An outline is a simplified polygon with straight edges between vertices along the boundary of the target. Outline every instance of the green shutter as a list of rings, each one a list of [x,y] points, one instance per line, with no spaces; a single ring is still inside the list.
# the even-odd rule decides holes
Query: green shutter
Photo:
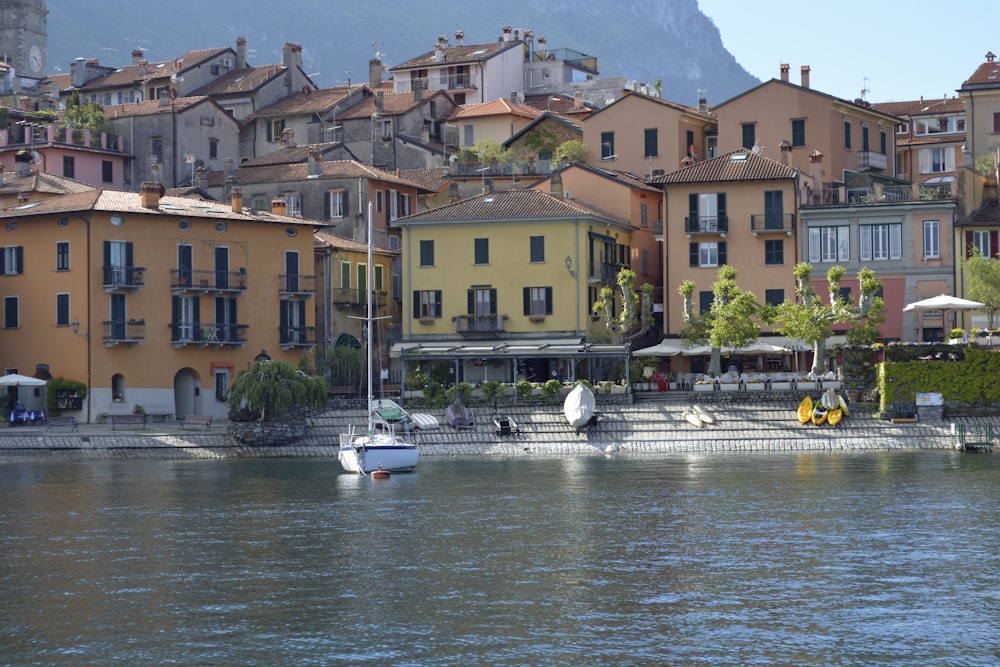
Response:
[[[438,319],[442,316],[442,294],[441,290],[437,290],[434,294],[435,298],[435,315]]]
[[[470,289],[467,292],[467,314],[471,315],[475,315],[475,295],[474,290]]]
[[[523,287],[523,314],[528,317],[531,313],[530,294],[530,287]]]
[[[546,310],[546,315],[551,315],[553,312],[553,294],[552,287],[550,286],[545,288]]]
[[[693,243],[689,243],[689,264],[691,267],[695,267],[699,266],[699,247],[698,243],[691,242]]]
[[[726,242],[721,241],[717,243],[718,257],[718,262],[719,266],[729,263],[727,261],[727,255]]]
[[[497,315],[497,290],[494,288],[490,290],[489,294],[490,300],[490,315]]]
[[[421,299],[420,292],[415,290],[413,293],[413,309],[412,318],[421,318]]]

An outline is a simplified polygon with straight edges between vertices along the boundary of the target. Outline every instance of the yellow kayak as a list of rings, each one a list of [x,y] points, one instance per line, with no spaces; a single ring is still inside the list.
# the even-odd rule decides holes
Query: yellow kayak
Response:
[[[843,416],[849,416],[849,410],[846,402],[843,396],[838,395],[839,406],[842,412],[843,412]]]
[[[813,409],[813,403],[811,397],[806,395],[798,407],[797,412],[800,423],[804,425],[808,423],[812,417]]]
[[[827,423],[832,426],[836,427],[840,422],[842,420],[843,414],[842,410],[840,408],[836,408],[827,412]]]
[[[828,411],[820,406],[816,406],[813,411],[811,419],[813,424],[818,426],[824,424],[828,417]]]

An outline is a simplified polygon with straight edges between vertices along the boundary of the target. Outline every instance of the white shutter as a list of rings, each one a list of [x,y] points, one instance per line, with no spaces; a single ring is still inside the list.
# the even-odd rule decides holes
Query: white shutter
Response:
[[[850,257],[849,242],[849,226],[837,227],[838,233],[838,261],[849,261]]]
[[[819,228],[808,228],[808,253],[809,261],[815,263],[820,262],[821,254],[821,245],[820,232]]]
[[[928,149],[921,149],[919,152],[919,170],[921,174],[931,173],[931,151]]]
[[[901,225],[897,224],[892,224],[888,226],[889,228],[889,259],[901,259]]]
[[[860,227],[859,241],[860,245],[859,254],[859,259],[863,261],[872,259],[872,226],[868,225],[864,225]]]

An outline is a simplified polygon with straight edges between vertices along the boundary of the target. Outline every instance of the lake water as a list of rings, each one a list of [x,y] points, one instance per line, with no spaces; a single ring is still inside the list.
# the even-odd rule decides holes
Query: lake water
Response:
[[[898,452],[860,454],[632,456],[510,459],[424,459],[416,473],[379,481],[342,474],[334,461],[227,461],[16,464],[0,466],[0,664],[243,665],[993,665],[1000,663],[1000,570],[1000,492],[997,460],[993,454]]]

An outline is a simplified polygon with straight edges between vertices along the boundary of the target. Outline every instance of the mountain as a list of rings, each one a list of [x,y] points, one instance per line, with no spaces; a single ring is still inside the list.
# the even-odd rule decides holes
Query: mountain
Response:
[[[466,44],[494,42],[501,34],[503,25],[532,30],[537,38],[545,35],[549,49],[567,48],[597,57],[601,77],[619,76],[650,84],[660,78],[663,98],[694,106],[702,89],[710,104],[717,104],[759,83],[724,49],[719,31],[694,0],[622,0],[613,4],[602,0],[565,0],[456,3],[452,0],[419,0],[403,3],[393,0],[368,0],[361,2],[306,0],[278,3],[261,0],[171,0],[102,0],[98,3],[75,0],[48,0],[48,62],[51,73],[66,72],[77,57],[96,58],[104,65],[130,64],[132,49],[143,48],[149,61],[163,61],[195,49],[235,46],[237,36],[246,37],[250,64],[281,63],[281,46],[288,41],[303,45],[305,69],[320,86],[368,81],[368,61],[378,50],[389,67],[431,50],[439,34],[453,39],[455,30],[464,30]]]

